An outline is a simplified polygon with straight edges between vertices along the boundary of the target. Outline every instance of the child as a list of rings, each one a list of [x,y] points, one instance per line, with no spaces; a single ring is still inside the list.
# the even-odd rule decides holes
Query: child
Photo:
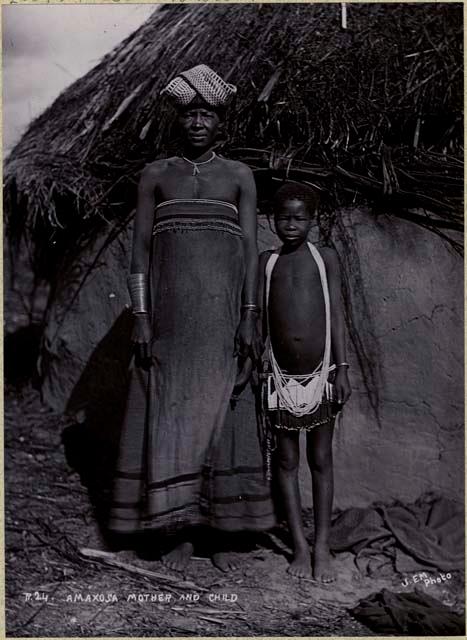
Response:
[[[260,277],[264,324],[267,331],[267,354],[271,371],[267,387],[268,419],[276,437],[278,458],[278,481],[293,542],[293,559],[288,570],[293,576],[314,578],[327,583],[334,580],[329,547],[329,533],[333,494],[332,442],[335,415],[350,396],[345,350],[344,325],[338,257],[334,249],[324,248],[319,250],[306,240],[318,204],[315,192],[309,187],[289,182],[278,190],[273,204],[276,231],[283,244],[279,250],[264,252],[260,258]],[[298,481],[300,431],[306,431],[307,458],[312,477],[315,532],[312,568],[309,548],[303,528]]]

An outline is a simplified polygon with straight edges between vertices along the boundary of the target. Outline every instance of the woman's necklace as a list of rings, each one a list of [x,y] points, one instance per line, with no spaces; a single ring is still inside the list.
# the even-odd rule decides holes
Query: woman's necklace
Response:
[[[199,174],[200,172],[198,168],[200,166],[212,162],[216,156],[216,152],[212,152],[212,156],[208,160],[201,162],[194,162],[190,160],[184,156],[181,158],[193,166],[193,174],[191,175],[195,176]]]

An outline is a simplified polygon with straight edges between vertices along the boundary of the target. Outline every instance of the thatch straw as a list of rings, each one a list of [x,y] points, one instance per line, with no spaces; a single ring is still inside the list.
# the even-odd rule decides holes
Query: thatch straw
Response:
[[[90,72],[72,85],[32,124],[5,164],[5,210],[12,235],[26,232],[40,251],[55,241],[58,253],[95,231],[96,224],[126,214],[134,205],[134,187],[143,164],[174,149],[173,112],[158,94],[173,74],[202,61],[239,86],[238,99],[228,118],[228,153],[247,161],[265,175],[305,180],[324,189],[328,211],[339,205],[367,198],[400,214],[405,208],[431,211],[411,218],[440,233],[463,229],[463,64],[462,5],[449,3],[411,4],[349,4],[347,31],[341,29],[339,4],[221,4],[165,5]]]

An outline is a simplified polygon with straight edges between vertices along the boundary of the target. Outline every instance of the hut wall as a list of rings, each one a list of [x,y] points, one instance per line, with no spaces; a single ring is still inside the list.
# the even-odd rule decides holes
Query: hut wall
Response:
[[[341,508],[366,505],[375,500],[403,499],[412,500],[428,489],[461,496],[463,489],[463,295],[462,260],[436,236],[410,223],[383,216],[377,218],[362,210],[341,211],[335,242],[350,280],[348,305],[370,369],[361,368],[353,340],[348,339],[353,393],[337,428],[334,445],[336,492],[335,505]],[[82,258],[72,282],[66,278],[50,311],[40,363],[43,380],[42,393],[45,401],[57,410],[66,409],[99,432],[99,438],[117,443],[118,420],[124,407],[126,370],[130,355],[131,318],[127,308],[126,278],[131,231],[128,227],[95,258],[106,239],[102,235]],[[276,241],[266,222],[261,220],[259,236],[261,249],[274,246]],[[311,502],[310,479],[304,467],[301,471],[305,504]]]
[[[443,241],[415,225],[383,216],[376,221],[367,213],[354,211],[343,213],[343,221],[359,258],[359,273],[351,293],[354,321],[370,356],[377,360],[376,384],[379,390],[379,422],[375,418],[354,350],[350,354],[353,395],[335,437],[336,496],[338,505],[344,507],[354,504],[363,504],[382,498],[414,499],[425,490],[436,490],[462,496],[464,482],[463,437],[464,432],[463,327],[463,261]]]

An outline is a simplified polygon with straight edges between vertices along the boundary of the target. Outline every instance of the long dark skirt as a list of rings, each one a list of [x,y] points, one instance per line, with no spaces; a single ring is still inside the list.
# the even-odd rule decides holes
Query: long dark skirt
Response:
[[[233,345],[240,318],[241,294],[244,277],[243,243],[240,236],[224,231],[205,228],[187,231],[170,230],[157,234],[152,254],[150,284],[152,298],[153,354],[154,364],[148,372],[133,367],[116,475],[109,529],[120,532],[132,532],[145,529],[166,529],[172,531],[188,526],[205,525],[230,531],[267,529],[274,525],[273,508],[263,466],[257,427],[254,396],[249,385],[235,406],[230,402],[238,368]]]

